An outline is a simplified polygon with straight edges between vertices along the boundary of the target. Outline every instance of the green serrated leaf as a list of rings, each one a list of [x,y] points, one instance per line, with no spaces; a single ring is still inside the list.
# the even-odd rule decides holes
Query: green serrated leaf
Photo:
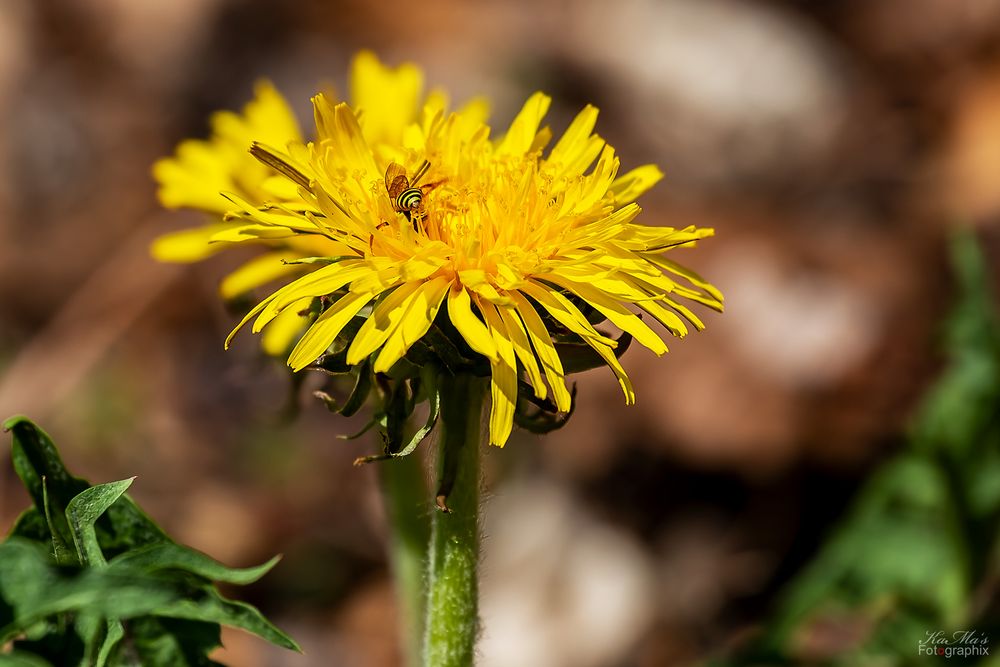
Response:
[[[98,656],[104,641],[107,636],[108,626],[107,620],[100,614],[86,607],[76,612],[74,623],[76,632],[83,640],[85,649],[84,658],[81,665],[96,667]]]
[[[31,507],[23,512],[16,520],[9,534],[9,537],[20,537],[37,542],[47,544],[51,543],[51,535],[47,524],[42,514],[37,508]]]
[[[241,585],[249,584],[258,580],[274,567],[280,560],[281,556],[276,556],[262,565],[248,568],[230,568],[202,553],[190,548],[173,543],[161,543],[147,546],[127,552],[113,559],[112,563],[122,568],[127,568],[145,572],[158,572],[166,570],[181,570],[209,580]]]
[[[871,617],[871,628],[857,646],[838,656],[837,665],[873,664],[864,657],[905,655],[912,650],[913,640],[932,628],[978,627],[989,620],[974,602],[995,575],[995,565],[988,560],[997,553],[1000,519],[1000,426],[997,416],[1000,402],[1000,324],[989,288],[990,276],[983,254],[971,233],[963,230],[952,242],[952,263],[959,287],[951,314],[946,321],[945,350],[949,365],[926,395],[904,451],[880,467],[857,496],[849,513],[815,558],[787,587],[777,613],[759,644],[775,658],[766,664],[788,664],[789,651],[804,622],[836,603],[845,615]],[[880,605],[883,611],[873,615],[870,610]]]
[[[95,660],[95,667],[105,667],[108,663],[109,658],[125,635],[125,630],[122,622],[116,619],[108,619],[106,622],[106,630]]]
[[[53,552],[57,564],[62,565],[72,565],[79,562],[78,558],[63,540],[59,532],[55,527],[55,523],[48,497],[46,480],[43,477],[43,500],[46,525],[50,533]]]
[[[18,538],[11,538],[0,545],[0,597],[5,603],[7,610],[0,612],[0,644],[43,619],[60,613],[84,609],[98,616],[106,617],[117,616],[122,618],[149,613],[156,608],[173,600],[178,594],[176,587],[169,582],[149,576],[135,576],[135,573],[114,568],[88,569],[72,576],[67,576],[65,570],[56,568],[45,546]]]
[[[50,437],[39,427],[24,416],[16,416],[4,421],[3,429],[12,433],[12,462],[16,472],[40,512],[44,512],[47,494],[52,511],[53,527],[65,545],[73,540],[63,512],[72,498],[90,486],[86,481],[72,476],[65,467]]]
[[[128,667],[163,664],[217,666],[206,656],[218,643],[220,621],[245,629],[284,647],[298,650],[296,644],[272,625],[253,607],[222,598],[209,581],[243,584],[255,581],[277,563],[277,558],[255,568],[231,569],[196,551],[175,544],[124,494],[132,479],[92,487],[67,473],[49,437],[23,416],[4,423],[13,433],[14,465],[36,504],[19,518],[10,537],[0,545],[0,645],[18,635],[14,648],[65,665]],[[175,647],[175,659],[160,661],[145,658],[167,645]],[[133,627],[166,629],[170,637],[136,633]],[[181,618],[152,618],[161,611]],[[77,556],[64,546],[74,543]],[[138,653],[140,648],[148,649],[146,656]]]
[[[299,652],[302,652],[297,643],[271,623],[254,607],[246,603],[224,599],[213,587],[207,586],[200,597],[177,600],[158,609],[156,615],[174,618],[218,623],[242,629],[258,636],[278,646]]]
[[[135,504],[128,495],[123,495],[95,522],[99,541],[106,558],[110,558],[125,551],[151,544],[171,541],[158,525]]]
[[[124,494],[135,478],[98,485],[85,490],[72,499],[67,507],[66,512],[77,553],[81,562],[92,567],[105,565],[106,561],[98,541],[94,523]]]
[[[123,667],[135,665],[169,665],[173,667],[223,667],[220,663],[210,660],[208,656],[213,650],[221,645],[220,626],[216,623],[167,618],[143,617],[135,619],[129,623],[130,645],[127,652],[121,648],[117,664]]]

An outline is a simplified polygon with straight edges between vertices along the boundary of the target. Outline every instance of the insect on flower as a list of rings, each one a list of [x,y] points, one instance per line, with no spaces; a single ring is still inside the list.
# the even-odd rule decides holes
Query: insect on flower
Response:
[[[395,162],[390,163],[385,174],[385,183],[388,194],[394,208],[397,212],[402,213],[413,225],[414,231],[420,231],[419,224],[426,216],[423,204],[424,194],[444,182],[440,181],[420,186],[419,182],[426,174],[430,166],[429,162],[424,160],[415,173],[411,182],[406,175],[405,168]]]
[[[430,163],[424,160],[415,173],[412,181],[407,177],[405,167],[395,162],[390,162],[385,174],[385,186],[391,203],[396,213],[403,213],[406,218],[413,226],[414,231],[419,233],[421,229],[421,221],[427,216],[423,204],[424,194],[443,183],[444,180],[419,186],[419,182],[426,174],[430,167]],[[374,233],[369,237],[369,247],[373,249],[374,239]],[[384,221],[375,228],[380,230],[390,224]]]

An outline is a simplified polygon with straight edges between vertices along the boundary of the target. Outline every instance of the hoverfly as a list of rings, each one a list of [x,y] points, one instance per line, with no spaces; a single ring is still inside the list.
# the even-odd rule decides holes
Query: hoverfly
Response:
[[[412,180],[407,177],[405,167],[395,162],[390,162],[385,174],[385,187],[394,210],[398,213],[402,213],[411,224],[416,232],[421,232],[420,224],[427,215],[423,205],[424,194],[444,182],[442,181],[423,185],[419,185],[420,181],[426,174],[430,167],[430,163],[424,160],[417,169],[413,176]],[[383,221],[375,229],[379,229],[388,226],[389,222]],[[369,244],[373,244],[373,234]]]
[[[423,185],[419,185],[420,181],[426,174],[430,166],[429,162],[424,160],[413,175],[412,180],[407,177],[405,168],[393,161],[389,164],[385,174],[385,184],[389,198],[396,212],[401,213],[412,223],[415,231],[419,231],[419,223],[427,216],[423,206],[423,200],[425,193],[440,185],[442,181]]]

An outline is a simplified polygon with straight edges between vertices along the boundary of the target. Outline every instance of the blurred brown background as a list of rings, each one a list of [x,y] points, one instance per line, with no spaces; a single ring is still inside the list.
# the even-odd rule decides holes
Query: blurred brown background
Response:
[[[646,224],[714,226],[718,237],[679,257],[721,286],[729,309],[660,360],[635,348],[624,360],[637,385],[638,405],[625,409],[611,373],[596,370],[579,377],[579,409],[568,426],[544,440],[518,433],[503,451],[489,451],[490,489],[485,545],[482,666],[694,665],[725,650],[759,622],[780,586],[812,554],[869,469],[897,446],[908,415],[939,367],[935,335],[951,294],[943,243],[950,225],[976,224],[995,258],[1000,216],[1000,0],[687,0],[418,2],[195,0],[0,0],[0,416],[25,412],[53,434],[70,466],[97,482],[138,474],[132,495],[178,538],[232,565],[247,565],[284,552],[284,562],[258,585],[240,592],[302,643],[306,656],[287,654],[236,632],[219,658],[237,666],[394,665],[397,661],[392,592],[385,561],[383,523],[373,470],[350,467],[373,443],[334,439],[364,423],[335,417],[306,399],[298,422],[280,420],[289,384],[281,364],[261,359],[249,335],[224,354],[221,342],[235,320],[218,302],[214,286],[238,256],[187,267],[155,265],[147,244],[157,233],[199,223],[196,214],[162,212],[156,202],[148,167],[184,137],[206,135],[209,112],[243,105],[257,77],[271,77],[309,125],[308,96],[325,84],[344,92],[348,62],[358,48],[372,48],[389,64],[412,59],[459,101],[480,93],[494,98],[493,126],[503,128],[529,92],[541,88],[556,97],[550,122],[557,133],[586,101],[602,108],[598,131],[621,152],[624,169],[654,160],[668,178],[643,200]],[[6,462],[0,468],[0,526],[6,528],[27,502]]]

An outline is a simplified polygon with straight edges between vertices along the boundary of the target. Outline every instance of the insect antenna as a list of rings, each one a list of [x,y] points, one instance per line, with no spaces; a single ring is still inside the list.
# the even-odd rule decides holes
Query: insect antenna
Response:
[[[430,167],[430,163],[425,159],[417,169],[412,178],[410,182],[410,187],[416,187],[420,180],[426,173]]]

